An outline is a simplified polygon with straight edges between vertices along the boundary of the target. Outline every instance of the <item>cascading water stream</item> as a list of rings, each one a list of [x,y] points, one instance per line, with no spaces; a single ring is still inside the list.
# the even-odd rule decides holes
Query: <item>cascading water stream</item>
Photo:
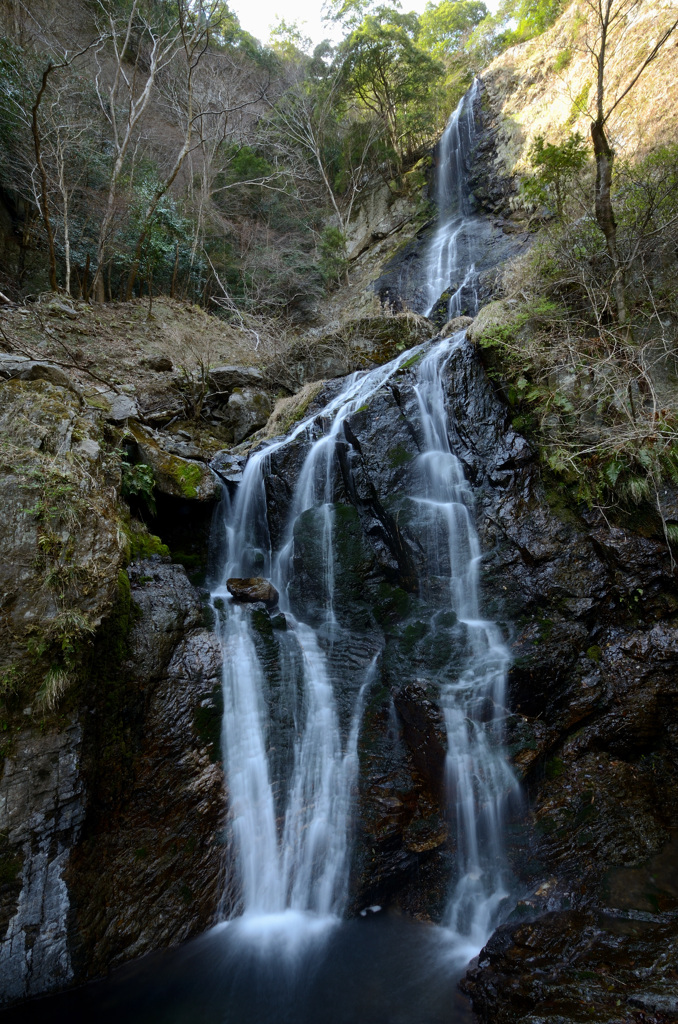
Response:
[[[471,215],[471,195],[467,180],[466,159],[475,136],[474,107],[479,89],[479,80],[476,79],[453,113],[439,143],[435,198],[438,211],[438,224],[429,247],[426,263],[426,316],[433,313],[442,297],[447,294],[447,317],[451,318],[462,313],[465,298],[468,312],[474,315],[477,310],[476,276],[472,253],[471,237],[474,219]]]
[[[224,710],[223,743],[226,758],[231,814],[245,915],[279,914],[287,910],[325,915],[340,915],[346,900],[350,852],[351,798],[357,775],[357,747],[364,692],[370,681],[375,659],[369,666],[355,705],[344,745],[326,655],[314,629],[292,617],[287,599],[295,520],[308,508],[320,507],[323,517],[322,557],[326,596],[325,621],[331,628],[333,621],[333,577],[332,512],[335,446],[342,424],[390,378],[410,354],[406,353],[393,362],[366,375],[351,376],[340,393],[322,410],[321,419],[330,424],[327,434],[313,441],[316,416],[301,423],[290,437],[256,453],[249,460],[233,504],[227,503],[225,535],[227,552],[222,584],[212,595],[227,607],[219,616],[224,655]],[[263,675],[247,612],[228,599],[224,581],[231,577],[247,577],[256,573],[269,575],[280,594],[280,604],[291,627],[288,642],[296,647],[296,662],[301,668],[303,698],[295,725],[292,771],[288,779],[273,779],[267,745],[267,722]],[[275,450],[300,438],[310,444],[296,485],[281,546],[274,552],[267,525],[265,477]],[[283,826],[278,829],[278,817],[283,814]],[[283,789],[276,800],[276,787]]]
[[[227,514],[228,558],[223,578],[267,572],[280,592],[280,603],[291,626],[287,640],[296,650],[289,667],[301,666],[303,700],[296,710],[292,768],[288,779],[274,779],[267,747],[268,728],[264,678],[246,610],[230,602],[221,626],[224,649],[224,736],[233,826],[246,915],[279,914],[286,910],[340,915],[346,899],[350,850],[351,794],[357,778],[357,745],[368,672],[355,705],[345,745],[342,738],[328,658],[319,634],[333,631],[333,512],[336,444],[345,421],[368,401],[412,356],[411,351],[376,371],[352,377],[319,415],[302,422],[290,436],[251,456],[237,495]],[[420,431],[417,489],[411,496],[420,509],[420,540],[433,576],[448,576],[448,604],[465,632],[465,657],[455,680],[441,683],[441,699],[448,735],[447,775],[458,843],[457,877],[445,921],[456,941],[472,956],[487,939],[506,890],[502,837],[502,806],[516,784],[503,756],[501,737],[505,676],[509,658],[496,626],[480,616],[478,590],[480,548],[471,513],[472,493],[450,444],[444,384],[445,369],[462,336],[432,344],[413,370]],[[292,617],[287,596],[294,543],[294,523],[310,507],[321,510],[325,605],[323,625],[316,630]],[[265,475],[277,449],[302,439],[308,446],[290,504],[288,519],[278,551],[273,550],[267,525]],[[313,440],[319,422],[327,432]],[[225,597],[223,585],[214,595]]]
[[[448,418],[452,361],[466,358],[462,333],[406,351],[386,366],[349,377],[321,410],[249,457],[235,496],[223,499],[223,571],[212,596],[223,650],[223,750],[239,898],[224,893],[222,923],[185,946],[145,960],[125,978],[97,983],[81,1005],[67,997],[60,1020],[172,1024],[197,1020],[210,1024],[352,1024],[361,1019],[376,1024],[473,1024],[456,984],[467,962],[482,948],[500,917],[510,890],[503,840],[505,805],[518,786],[505,760],[502,741],[505,679],[509,658],[497,625],[483,618],[480,591],[480,546],[473,519],[473,494],[455,450],[456,423]],[[457,856],[442,928],[433,928],[402,915],[370,914],[339,923],[348,901],[359,743],[365,708],[371,708],[363,748],[376,766],[377,803],[386,780],[386,803],[411,804],[418,767],[408,775],[414,741],[406,738],[400,699],[412,682],[442,707],[447,736],[446,772],[448,817]],[[451,119],[441,143],[438,190],[440,221],[429,251],[429,309],[449,290],[448,314],[475,307],[473,220],[464,164],[472,138],[477,82]],[[279,592],[280,616],[230,600],[228,578],[268,577]],[[352,522],[350,539],[370,569],[363,574],[347,572],[341,522]],[[374,573],[365,593],[388,592],[379,617],[356,590]],[[395,855],[407,863],[411,852],[404,842]],[[344,614],[355,596],[359,618]],[[434,806],[435,843],[443,832]],[[409,644],[415,632],[425,645]],[[300,601],[300,585],[312,591]]]
[[[335,613],[335,505],[338,500],[337,442],[345,437],[344,426],[407,362],[418,416],[417,486],[408,496],[418,509],[418,540],[431,579],[447,579],[446,615],[452,615],[463,638],[453,676],[437,678],[448,738],[447,787],[457,843],[457,871],[444,923],[461,957],[469,960],[487,940],[508,892],[502,836],[503,806],[517,786],[501,749],[505,678],[509,657],[496,625],[482,618],[479,600],[480,548],[472,517],[472,492],[450,443],[444,378],[446,367],[463,334],[416,350],[406,352],[384,367],[350,377],[320,412],[298,424],[289,436],[260,449],[249,458],[234,500],[226,503],[226,555],[222,581],[214,593],[224,651],[224,716],[223,735],[232,825],[245,919],[289,912],[338,917],[346,904],[351,851],[352,793],[357,783],[357,751],[364,699],[377,667],[378,650],[367,660],[348,723],[342,726],[329,652],[342,636]],[[473,133],[473,106],[479,84],[475,83],[452,117],[441,142],[438,186],[439,224],[430,248],[429,294],[433,307],[452,280],[460,280],[457,298],[475,282],[474,267],[466,260],[464,236],[472,222],[464,161]],[[271,735],[265,676],[248,611],[229,599],[225,584],[229,577],[267,576],[277,588],[289,628],[281,641],[286,652],[284,692],[292,722],[285,770]],[[288,589],[294,578],[295,524],[311,509],[320,519],[322,605],[312,625],[295,619]],[[274,456],[288,444],[302,447],[304,454],[291,489],[285,524],[273,542],[269,528],[266,479]],[[418,583],[424,596],[430,582],[425,573]],[[448,312],[458,312],[453,294]]]
[[[443,562],[449,565],[449,604],[466,633],[466,663],[454,681],[443,685],[441,695],[448,740],[446,771],[450,805],[454,808],[457,840],[457,879],[444,921],[460,942],[468,945],[469,959],[483,946],[491,931],[501,902],[508,897],[503,841],[503,810],[508,794],[517,793],[518,785],[506,762],[502,741],[506,673],[510,659],[496,624],[481,618],[479,603],[480,546],[471,515],[472,494],[461,465],[451,450],[443,375],[454,349],[461,341],[437,343],[421,362],[415,387],[424,442],[420,462],[421,489],[417,499],[442,525],[448,548],[444,556],[429,544],[429,564],[439,571]]]

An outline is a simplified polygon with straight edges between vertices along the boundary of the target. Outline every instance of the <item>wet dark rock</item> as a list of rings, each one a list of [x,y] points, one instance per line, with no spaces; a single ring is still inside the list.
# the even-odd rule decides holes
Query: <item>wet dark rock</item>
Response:
[[[253,577],[245,579],[231,578],[227,580],[227,588],[232,597],[237,601],[249,603],[261,602],[265,605],[272,606],[277,604],[279,596],[275,587],[266,579]]]
[[[526,894],[500,933],[502,943],[518,952],[498,970],[481,958],[472,975],[475,1008],[484,1020],[588,1019],[586,1004],[565,984],[554,1012],[544,1009],[548,986],[535,995],[539,972],[569,970],[566,951],[570,942],[581,971],[601,975],[607,944],[617,942],[607,899],[610,870],[631,870],[657,854],[678,822],[678,583],[662,538],[633,534],[571,504],[565,495],[545,494],[532,446],[512,429],[507,411],[489,386],[479,354],[466,342],[452,353],[445,374],[450,414],[450,442],[476,492],[475,516],[484,552],[481,573],[485,613],[499,623],[512,652],[506,725],[509,753],[529,801],[510,824],[509,847],[518,887]],[[444,543],[438,566],[427,565],[419,540],[422,529],[437,530],[435,516],[424,522],[408,495],[416,492],[419,427],[411,370],[406,367],[345,422],[332,483],[337,621],[351,635],[351,651],[381,650],[379,671],[366,706],[360,740],[359,804],[352,888],[355,907],[388,902],[414,914],[440,915],[454,870],[454,844],[439,791],[446,743],[432,674],[453,671],[466,649],[463,625],[447,619]],[[294,535],[295,578],[290,594],[296,614],[322,626],[323,583],[319,543],[326,513],[313,510],[301,516]],[[278,543],[309,438],[301,437],[273,454],[266,485],[269,496],[269,531]],[[626,1013],[661,1014],[658,988],[630,979],[621,1005]],[[641,954],[648,966],[672,935],[668,922],[648,928]],[[619,1009],[602,988],[591,996],[596,1014],[611,1022]],[[526,916],[534,927],[539,971],[521,945]],[[600,961],[594,941],[589,961],[586,943],[600,933]],[[355,684],[347,671],[347,695]],[[554,924],[539,924],[544,912]]]
[[[501,1024],[519,1021],[584,1022],[663,1022],[675,1019],[678,1005],[678,977],[674,968],[678,960],[678,917],[674,914],[647,914],[559,911],[521,925],[506,925],[499,929],[478,957],[477,965],[469,971],[462,986],[471,997],[476,1014]]]
[[[3,878],[0,896],[0,1005],[66,985],[74,978],[68,939],[71,899],[64,875],[68,864],[70,848],[78,838],[85,812],[84,786],[78,764],[83,730],[72,714],[61,731],[42,734],[34,730],[23,731],[15,741],[13,756],[6,761],[0,785],[0,861]]]
[[[402,686],[394,695],[394,704],[402,723],[403,737],[412,754],[413,761],[421,776],[427,780],[430,790],[440,799],[443,795],[444,772],[447,744],[445,726],[442,712],[437,701],[431,699],[426,690],[426,686],[421,680],[415,680]]]
[[[245,465],[247,460],[245,456],[233,454],[229,451],[222,451],[217,453],[209,463],[210,467],[217,475],[222,480],[228,485],[233,487],[241,481]]]
[[[110,966],[158,948],[178,943],[204,930],[213,922],[219,898],[221,871],[226,850],[223,844],[225,798],[219,746],[221,715],[221,649],[216,635],[201,628],[202,612],[201,600],[180,566],[145,560],[130,567],[132,598],[138,610],[129,641],[127,662],[117,682],[108,682],[108,696],[95,691],[90,698],[98,716],[89,721],[84,739],[84,770],[88,793],[87,813],[79,841],[71,853],[66,876],[70,897],[69,942],[76,978],[104,973]]]

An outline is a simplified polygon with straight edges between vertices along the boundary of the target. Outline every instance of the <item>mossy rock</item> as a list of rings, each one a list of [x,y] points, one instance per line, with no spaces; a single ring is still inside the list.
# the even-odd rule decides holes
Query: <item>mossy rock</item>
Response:
[[[157,493],[189,501],[217,501],[221,494],[221,487],[206,465],[200,462],[185,459],[165,451],[152,436],[149,432],[138,424],[133,424],[130,429],[136,443],[140,460],[152,467]]]
[[[372,628],[374,624],[371,608],[376,597],[375,562],[374,554],[365,541],[358,513],[352,505],[337,503],[331,507],[331,530],[333,550],[334,606],[337,614],[345,625],[358,629]],[[296,611],[307,621],[321,621],[326,612],[328,597],[327,588],[326,531],[328,524],[326,517],[327,507],[307,509],[298,517],[294,530],[294,556],[295,574],[290,586],[290,598]]]
[[[143,523],[136,519],[132,518],[128,527],[125,531],[130,543],[128,561],[136,561],[149,558],[155,555],[165,558],[170,557],[170,549],[159,537],[151,533]]]
[[[324,386],[325,382],[321,380],[308,383],[298,392],[291,396],[279,399],[266,425],[265,436],[270,437],[286,434],[294,425],[306,416],[308,408],[318,395]]]

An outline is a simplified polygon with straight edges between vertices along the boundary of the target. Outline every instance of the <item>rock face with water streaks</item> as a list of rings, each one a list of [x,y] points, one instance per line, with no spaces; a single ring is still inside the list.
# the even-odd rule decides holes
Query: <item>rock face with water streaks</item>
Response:
[[[513,1020],[540,1000],[525,968],[525,946],[548,939],[554,981],[565,993],[578,972],[597,971],[608,945],[629,932],[639,913],[647,923],[640,948],[632,937],[619,941],[645,970],[673,928],[672,880],[655,874],[655,893],[630,895],[622,907],[609,896],[610,871],[643,871],[643,863],[660,856],[678,822],[676,742],[678,723],[676,663],[678,587],[664,540],[610,527],[591,513],[545,495],[532,448],[511,429],[506,410],[495,398],[477,354],[466,344],[452,358],[446,376],[453,445],[475,490],[475,514],[484,552],[482,575],[485,614],[500,622],[511,647],[508,732],[510,756],[531,801],[512,826],[510,853],[524,899],[475,969],[468,984],[478,1011],[492,1020],[510,977],[519,994],[503,1011]],[[437,915],[444,904],[454,849],[440,794],[445,742],[436,696],[426,679],[438,664],[456,658],[454,622],[442,622],[432,631],[418,581],[427,575],[408,497],[408,475],[419,451],[411,374],[406,367],[345,423],[339,445],[341,476],[336,506],[335,615],[353,636],[348,656],[356,659],[383,645],[379,682],[367,700],[360,743],[359,817],[353,880],[353,906],[391,901],[412,912]],[[317,511],[302,515],[294,539],[295,576],[290,595],[295,613],[312,623],[324,596],[319,551],[322,523]],[[282,532],[288,484],[300,473],[301,450],[294,444],[274,453],[267,482],[271,536]],[[633,985],[626,979],[623,1004],[663,1013],[656,986]],[[600,951],[587,952],[592,927],[600,939]],[[599,1006],[602,1020],[612,1005],[606,995]],[[576,954],[576,968],[569,963],[568,950]]]
[[[145,560],[130,567],[131,596],[136,610],[123,669],[107,698],[92,692],[89,697],[95,714],[83,743],[83,761],[89,788],[89,806],[79,842],[72,852],[67,875],[73,903],[70,938],[80,976],[102,973],[114,963],[181,941],[211,925],[219,902],[225,803],[222,772],[219,761],[221,650],[214,633],[204,628],[201,601],[180,566]]]
[[[219,761],[221,651],[213,632],[203,627],[203,606],[181,567],[155,560],[130,564],[119,597],[97,636],[86,683],[59,722],[43,731],[27,727],[14,739],[0,782],[0,885],[0,1002],[10,1002],[67,985],[141,953],[177,942],[208,927],[219,903],[221,870],[225,852],[223,774]]]

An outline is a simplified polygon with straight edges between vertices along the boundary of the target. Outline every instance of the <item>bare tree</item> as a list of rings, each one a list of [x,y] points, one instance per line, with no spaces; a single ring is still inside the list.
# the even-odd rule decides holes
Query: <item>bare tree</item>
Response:
[[[97,263],[92,289],[95,299],[102,302],[104,298],[104,272],[106,250],[115,213],[118,184],[141,119],[151,99],[160,73],[173,59],[179,47],[185,47],[180,20],[172,18],[168,27],[158,28],[145,17],[140,9],[139,0],[134,0],[128,15],[123,21],[117,20],[110,7],[100,0],[99,5],[107,23],[108,31],[107,40],[112,45],[103,44],[96,49],[97,63],[96,88],[101,108],[111,128],[113,147],[115,156],[110,176],[106,203],[99,231],[96,258]],[[189,50],[193,43],[193,37],[203,32],[199,17],[194,20],[190,32]],[[111,57],[113,64],[112,75],[108,67]],[[132,56],[132,41],[135,51]]]
[[[144,212],[126,290],[126,300],[131,299],[145,241],[151,222],[159,203],[174,183],[192,147],[194,131],[194,79],[197,68],[209,45],[211,20],[219,7],[219,0],[214,0],[207,9],[201,7],[197,16],[183,0],[179,4],[179,27],[181,38],[180,58],[183,66],[183,95],[175,104],[175,110],[183,115],[184,125],[184,136],[182,144],[167,175],[157,186]]]
[[[40,106],[47,89],[50,76],[55,73],[71,67],[76,60],[101,41],[97,39],[75,53],[64,52],[60,60],[56,62],[49,61],[42,74],[40,86],[31,109],[31,127],[37,171],[39,176],[40,186],[37,198],[48,242],[49,274],[50,287],[53,292],[58,290],[57,268],[54,233],[49,202],[50,183],[43,156],[43,149],[38,115]]]
[[[327,162],[328,138],[335,138],[338,130],[334,113],[342,80],[339,70],[333,77],[322,97],[314,96],[304,81],[299,81],[288,90],[274,108],[269,119],[269,134],[274,144],[285,152],[288,162],[293,162],[295,148],[306,154],[315,170],[335,214],[340,231],[345,235],[355,202],[365,183],[365,168],[374,143],[381,133],[381,125],[375,120],[370,121],[355,158],[349,166],[341,195],[333,184],[333,175]]]
[[[623,48],[628,46],[627,38],[629,27],[642,10],[646,0],[584,0],[592,16],[590,32],[585,44],[592,58],[596,74],[594,116],[591,123],[591,134],[596,164],[595,205],[596,220],[605,238],[607,251],[613,267],[613,285],[617,318],[620,324],[625,324],[628,319],[626,300],[626,275],[624,263],[620,258],[617,241],[617,225],[612,199],[612,183],[615,154],[608,137],[608,124],[611,116],[634,88],[645,71],[658,55],[678,27],[678,18],[675,6],[665,9],[663,19],[654,38],[647,38],[630,71],[626,75],[612,69],[619,61]]]

